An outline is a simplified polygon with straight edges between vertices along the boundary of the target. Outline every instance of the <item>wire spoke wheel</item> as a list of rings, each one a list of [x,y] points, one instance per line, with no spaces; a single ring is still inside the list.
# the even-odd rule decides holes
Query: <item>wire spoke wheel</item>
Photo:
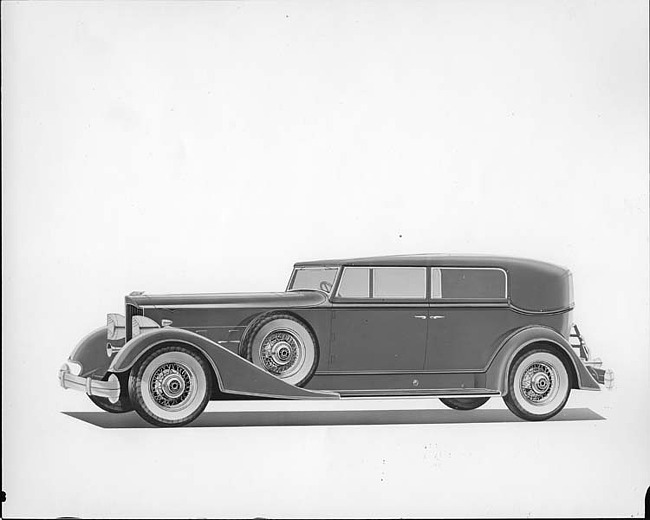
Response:
[[[520,390],[524,398],[529,402],[538,406],[552,400],[557,393],[558,387],[558,376],[555,368],[547,363],[534,362],[525,369],[520,382]]]
[[[135,409],[144,419],[158,426],[179,426],[187,424],[196,418],[207,405],[211,392],[212,375],[208,364],[198,353],[181,346],[168,346],[155,351],[141,360],[132,371],[129,381],[129,393]]]
[[[260,346],[260,358],[266,370],[278,376],[286,378],[296,373],[300,368],[305,358],[305,347],[295,332],[285,329],[277,329],[269,333],[263,340]]]
[[[169,409],[177,409],[190,401],[192,396],[196,391],[196,385],[194,376],[188,367],[179,363],[166,363],[158,368],[151,377],[149,390],[154,400],[159,406]]]
[[[511,411],[520,417],[527,420],[545,420],[557,414],[565,405],[568,399],[571,387],[569,371],[561,358],[551,348],[541,347],[529,350],[515,358],[509,371],[507,394],[503,396],[506,404]]]
[[[312,376],[318,363],[319,352],[316,340],[311,331],[301,322],[292,316],[284,314],[277,314],[262,317],[252,324],[244,339],[243,346],[244,350],[242,354],[257,366],[288,383],[299,386],[305,384]]]

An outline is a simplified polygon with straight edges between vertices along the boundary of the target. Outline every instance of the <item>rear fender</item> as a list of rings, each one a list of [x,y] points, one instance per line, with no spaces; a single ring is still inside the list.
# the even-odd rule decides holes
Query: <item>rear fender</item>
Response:
[[[498,390],[502,395],[506,395],[508,391],[508,376],[511,365],[516,355],[525,348],[535,343],[549,343],[561,349],[566,355],[570,361],[575,375],[574,388],[586,390],[600,390],[599,385],[587,370],[565,338],[551,328],[540,326],[532,326],[517,330],[504,340],[488,368],[486,375],[486,387]]]
[[[139,336],[126,343],[113,360],[109,368],[110,372],[119,373],[128,371],[146,354],[159,347],[170,344],[183,345],[198,350],[210,364],[215,375],[220,389],[223,393],[286,399],[314,399],[339,398],[337,393],[313,391],[288,384],[245,359],[204,337],[184,329],[165,327]]]

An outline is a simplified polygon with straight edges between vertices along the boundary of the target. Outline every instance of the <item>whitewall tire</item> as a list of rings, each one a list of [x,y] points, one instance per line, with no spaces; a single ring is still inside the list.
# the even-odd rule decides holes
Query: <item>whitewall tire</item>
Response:
[[[552,348],[540,347],[525,351],[522,355],[517,356],[511,366],[508,377],[508,390],[504,400],[509,409],[519,417],[527,420],[536,421],[544,420],[552,417],[563,409],[568,399],[571,388],[570,370]]]
[[[212,376],[210,368],[204,358],[194,351],[183,346],[173,346],[161,347],[143,358],[132,369],[129,381],[129,395],[136,412],[147,421],[157,426],[183,426],[194,420],[205,408],[210,398],[212,387]]]

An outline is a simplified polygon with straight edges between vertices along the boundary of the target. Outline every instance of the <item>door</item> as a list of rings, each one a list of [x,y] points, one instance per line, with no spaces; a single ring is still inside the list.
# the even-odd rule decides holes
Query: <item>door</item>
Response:
[[[428,319],[428,305],[426,297],[426,267],[345,267],[343,271],[332,304],[332,356],[330,360],[330,370],[337,372],[400,371],[422,370],[424,366]]]
[[[431,305],[429,311],[429,328],[425,369],[436,372],[454,372],[481,371],[486,367],[500,342],[509,331],[516,326],[516,317],[510,309],[507,300],[507,277],[504,270],[490,268],[433,268],[431,274]]]

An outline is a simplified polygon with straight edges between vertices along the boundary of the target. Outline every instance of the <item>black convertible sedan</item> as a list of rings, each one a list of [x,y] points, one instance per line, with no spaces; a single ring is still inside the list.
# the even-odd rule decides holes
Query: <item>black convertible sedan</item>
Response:
[[[547,420],[564,407],[572,389],[597,390],[613,381],[613,372],[603,369],[601,360],[593,359],[571,315],[574,307],[572,277],[568,269],[536,260],[502,257],[422,254],[303,262],[295,264],[285,292],[271,293],[151,295],[136,292],[125,297],[125,314],[108,314],[107,324],[82,339],[58,373],[62,387],[82,390],[104,411],[119,413],[134,410],[146,420],[158,426],[186,425],[202,413],[208,401],[239,398],[324,399],[415,396],[440,398],[448,407],[461,410],[477,409],[491,397],[502,396],[510,411],[527,420]]]

